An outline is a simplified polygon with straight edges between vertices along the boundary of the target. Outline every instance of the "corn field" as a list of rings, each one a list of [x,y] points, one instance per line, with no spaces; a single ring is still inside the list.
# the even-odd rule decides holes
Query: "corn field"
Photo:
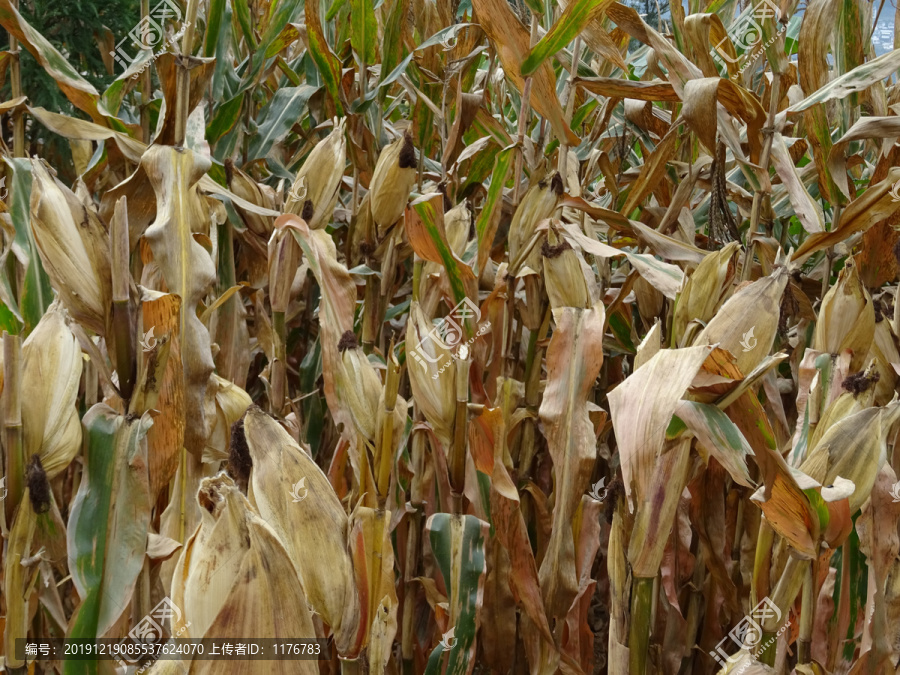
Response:
[[[9,42],[0,53],[0,325],[1,669],[10,674],[331,674],[888,675],[900,672],[900,86],[900,50],[876,54],[872,34],[894,7],[864,0],[688,0],[661,7],[597,0],[134,0],[135,29],[118,34],[97,20],[90,54],[30,21],[36,0],[0,0],[0,22]],[[27,650],[30,643],[179,645],[194,640],[304,640],[324,647],[313,658],[213,659],[194,652],[135,660]],[[100,79],[87,77],[87,55],[104,63]]]

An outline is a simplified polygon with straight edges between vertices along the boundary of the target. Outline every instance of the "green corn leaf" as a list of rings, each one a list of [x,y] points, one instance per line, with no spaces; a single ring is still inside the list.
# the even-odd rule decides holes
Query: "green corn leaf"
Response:
[[[83,423],[86,432],[84,474],[73,504],[68,526],[69,569],[82,602],[71,622],[67,638],[95,638],[108,632],[129,607],[134,586],[143,563],[150,521],[151,504],[148,479],[146,434],[152,423],[149,415],[139,418],[126,418],[104,404],[97,404],[84,416]],[[63,671],[66,675],[98,672],[98,662],[64,661]]]

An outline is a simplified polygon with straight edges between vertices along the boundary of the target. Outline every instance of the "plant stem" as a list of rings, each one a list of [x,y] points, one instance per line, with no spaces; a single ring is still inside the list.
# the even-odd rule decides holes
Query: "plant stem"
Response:
[[[22,96],[20,49],[16,38],[10,32],[9,37],[9,50],[11,55],[10,66],[10,73],[11,95],[13,100]],[[20,110],[13,110],[13,153],[15,157],[25,157],[24,132],[24,118]],[[18,0],[12,0],[11,5],[18,10]]]
[[[530,111],[530,96],[532,85],[532,77],[527,77],[524,82],[519,115],[517,122],[517,149],[515,169],[515,178],[513,190],[513,203],[518,205],[519,199],[519,191],[523,167],[524,153],[524,138],[527,125],[527,121]],[[532,14],[530,43],[532,47],[536,42],[538,19],[536,15]]]
[[[773,80],[766,126],[763,130],[765,136],[760,161],[761,169],[768,174],[769,164],[769,157],[775,131],[774,126],[778,103],[780,98],[780,77],[779,73],[773,73]],[[762,190],[757,190],[754,195],[751,211],[751,217],[741,275],[744,281],[750,280],[753,260],[753,252],[755,245],[755,237],[759,224],[761,204],[763,194]]]
[[[3,362],[4,384],[2,397],[3,423],[3,444],[6,454],[7,495],[4,504],[7,523],[12,527],[15,510],[24,495],[25,460],[23,441],[21,410],[21,336],[3,333]]]
[[[130,253],[128,223],[127,199],[124,195],[116,203],[110,231],[112,291],[113,307],[112,326],[115,345],[115,364],[119,382],[119,391],[127,407],[133,393],[136,379],[137,370],[133,315],[130,302],[130,292],[131,278],[129,268]]]
[[[182,39],[181,56],[181,61],[177,68],[176,81],[177,90],[174,144],[176,148],[183,148],[186,134],[187,119],[191,111],[188,109],[190,96],[190,73],[187,63],[192,55],[199,0],[188,0],[186,15],[185,31]]]
[[[581,45],[581,34],[576,36],[573,47],[572,65],[566,85],[565,92],[565,118],[567,125],[571,123],[574,107],[575,100],[574,79],[577,75],[578,65],[580,61]],[[567,169],[567,164],[569,147],[567,140],[563,139],[561,141],[559,158],[558,163],[558,169],[564,185],[568,190]],[[559,209],[561,213],[561,206]]]
[[[652,605],[652,594],[654,583],[654,578],[647,578],[635,577],[632,584],[631,610],[629,632],[629,644],[630,662],[629,675],[644,675],[647,671],[647,659],[649,648],[650,629]]]
[[[826,667],[829,672],[833,671],[841,650],[842,643],[846,637],[850,621],[850,576],[851,572],[850,557],[851,547],[846,541],[841,548],[841,583],[838,602],[836,609],[837,623],[832,634],[828,657],[828,663]]]
[[[147,144],[151,143],[150,132],[150,116],[149,101],[152,94],[152,88],[151,71],[152,65],[148,63],[146,67],[141,74],[140,87],[141,98],[140,115],[143,142]],[[149,25],[150,7],[149,0],[141,0],[141,10],[142,24],[145,28],[145,30],[149,30]],[[149,40],[145,39],[144,43],[149,45]]]
[[[801,610],[798,643],[798,663],[802,664],[811,663],[811,639],[814,622],[814,614],[815,606],[813,565],[807,565],[804,576],[801,600]]]
[[[393,456],[393,439],[394,411],[400,383],[400,366],[394,353],[394,345],[392,340],[386,360],[387,369],[384,388],[385,395],[384,416],[380,446],[374,462],[377,473],[376,484],[378,495],[379,507],[384,508],[388,493]]]
[[[274,360],[272,364],[271,406],[273,414],[278,414],[283,409],[287,392],[286,379],[286,325],[285,312],[273,310],[272,317],[274,352]]]
[[[789,613],[796,597],[802,586],[805,570],[809,565],[809,561],[796,558],[792,556],[788,560],[770,599],[779,609],[781,615],[775,618],[768,616],[762,621],[762,637],[761,642],[763,649],[754,656],[761,662],[770,666],[774,666],[777,649],[776,639],[778,630],[788,618]]]
[[[465,461],[467,446],[468,422],[468,390],[469,368],[470,364],[467,345],[462,344],[457,352],[456,367],[456,412],[452,445],[449,464],[452,502],[455,516],[461,514],[462,498],[465,481]]]

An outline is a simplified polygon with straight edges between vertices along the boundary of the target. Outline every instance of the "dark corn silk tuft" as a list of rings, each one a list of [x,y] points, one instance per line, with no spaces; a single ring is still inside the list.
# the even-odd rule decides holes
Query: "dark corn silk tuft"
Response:
[[[46,474],[39,456],[36,454],[31,457],[26,467],[26,484],[28,488],[32,507],[36,514],[43,514],[50,510],[51,498],[50,486]]]
[[[555,246],[551,245],[546,239],[542,246],[541,252],[543,257],[550,259],[560,256],[564,251],[572,249],[571,245],[567,241],[563,241]]]
[[[559,173],[554,173],[554,174],[551,180],[551,189],[555,192],[557,196],[562,196],[564,191],[564,187],[562,179]]]
[[[863,372],[859,372],[849,376],[842,382],[842,388],[856,396],[866,391],[880,380],[880,375],[877,371],[868,376]]]
[[[348,330],[344,332],[339,341],[338,346],[338,350],[342,353],[349,349],[356,349],[359,345],[358,340],[354,332]]]
[[[398,157],[398,162],[399,168],[403,169],[416,168],[416,160],[415,151],[411,137],[407,132],[404,136],[404,141]]]
[[[618,500],[625,497],[624,485],[617,474],[607,487],[606,496],[604,502],[604,513],[607,523],[612,524],[615,510]]]
[[[245,416],[243,416],[231,426],[231,441],[228,465],[228,473],[233,477],[240,488],[246,493],[252,467],[252,459],[250,455],[245,433],[244,422]]]
[[[307,199],[304,203],[303,210],[302,208],[301,218],[308,222],[313,218],[314,212],[313,204],[311,200]]]

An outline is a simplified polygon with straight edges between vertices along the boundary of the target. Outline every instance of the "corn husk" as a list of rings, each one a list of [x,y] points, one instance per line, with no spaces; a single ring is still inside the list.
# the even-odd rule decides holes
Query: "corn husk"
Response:
[[[849,349],[851,353],[851,373],[861,369],[865,358],[872,344],[875,330],[875,320],[872,299],[859,277],[857,266],[851,258],[841,271],[837,282],[828,292],[823,299],[816,326],[813,344],[815,350],[836,354]]]
[[[182,549],[172,580],[172,600],[181,611],[173,621],[172,632],[186,638],[252,636],[295,638],[315,638],[316,634],[306,597],[292,561],[275,531],[259,515],[228,475],[222,473],[201,482],[197,498],[201,507],[201,523]],[[266,673],[318,673],[315,661],[273,661],[266,664]],[[218,673],[245,672],[239,662],[197,661],[191,664],[190,673]]]
[[[444,446],[448,448],[452,438],[456,409],[455,391],[456,373],[451,350],[442,339],[437,328],[428,321],[418,303],[414,301],[411,305],[407,331],[408,372],[414,400]]]
[[[259,184],[243,171],[233,166],[232,162],[226,161],[226,173],[229,186],[232,192],[239,197],[255,205],[267,208],[273,208],[272,201],[267,194],[263,192]],[[258,214],[235,204],[236,209],[246,225],[253,233],[267,240],[274,227],[274,220],[272,216]]]
[[[290,301],[292,285],[294,279],[302,258],[302,252],[295,238],[288,228],[281,227],[274,231],[268,242],[269,288],[270,303],[273,312],[286,312]]]
[[[790,277],[788,270],[780,266],[769,276],[760,279],[740,289],[720,308],[694,341],[694,345],[717,344],[735,356],[737,365],[743,375],[747,375],[770,353],[777,330],[782,296]]]
[[[347,118],[341,118],[330,134],[315,146],[300,169],[285,202],[284,212],[302,216],[311,229],[322,229],[330,222],[336,205],[346,161],[346,144],[344,130]]]
[[[867,382],[868,386],[865,390],[858,393],[848,391],[842,394],[829,405],[816,425],[810,436],[808,443],[808,448],[815,448],[826,432],[830,428],[836,423],[843,419],[872,406],[874,402],[876,391],[875,387],[870,384],[876,376],[876,368],[873,361],[862,375],[862,379],[857,381]]]
[[[27,639],[29,621],[28,609],[31,593],[31,578],[37,571],[22,564],[22,559],[31,556],[38,516],[32,508],[29,489],[25,488],[24,496],[17,509],[9,532],[4,567],[5,620],[4,625],[5,651],[5,669],[25,667],[24,660],[15,658],[15,643],[17,639]]]
[[[879,405],[885,405],[892,399],[898,375],[891,364],[900,363],[900,357],[892,328],[889,321],[882,320],[875,323],[874,339],[866,361],[874,360],[879,377],[875,390],[875,402]]]
[[[62,308],[54,302],[22,346],[23,370],[29,376],[22,378],[22,417],[24,450],[26,458],[38,453],[49,480],[54,478],[66,468],[81,448],[82,428],[76,404],[79,391],[83,362],[81,349],[77,340],[66,324]]]
[[[377,162],[369,188],[371,214],[378,229],[379,239],[383,237],[389,227],[397,221],[405,210],[409,196],[417,176],[415,152],[410,135],[406,134],[382,150]]]
[[[336,393],[343,406],[349,410],[354,424],[359,432],[370,441],[374,441],[377,427],[376,421],[382,389],[381,380],[361,347],[353,346],[341,350],[335,371]]]
[[[343,507],[325,475],[312,459],[276,421],[258,408],[252,407],[244,418],[243,432],[253,464],[249,493],[250,500],[263,518],[278,534],[297,569],[306,596],[311,606],[334,631],[338,652],[345,657],[352,652],[360,621],[359,604],[352,562],[347,547],[348,519]],[[293,488],[302,481],[302,487]]]
[[[686,337],[690,340],[690,335],[686,335],[688,326],[691,322],[706,324],[715,314],[718,309],[730,294],[735,273],[737,258],[740,252],[739,242],[730,242],[718,251],[705,257],[687,279],[684,287],[679,296],[674,313],[673,330],[680,347],[686,343],[681,339]]]
[[[900,417],[900,402],[894,402],[882,408],[868,408],[844,418],[829,427],[798,469],[825,486],[831,485],[839,477],[852,481],[856,488],[849,500],[851,514],[860,508],[868,497],[877,476],[887,458],[887,439],[890,428]]]
[[[252,404],[252,400],[245,390],[215,373],[211,377],[211,385],[215,387],[216,419],[202,456],[203,462],[216,462],[228,460],[231,441],[231,426],[240,419]]]
[[[590,304],[590,297],[579,254],[564,240],[559,237],[554,230],[550,228],[545,246],[542,248],[543,268],[547,292],[552,309],[564,307],[588,308]]]
[[[556,208],[563,190],[563,183],[557,172],[550,177],[546,178],[530,188],[525,194],[514,214],[509,228],[509,256],[511,272],[515,273],[524,265],[536,269],[540,261],[540,251],[533,249],[526,251],[534,236],[539,223],[552,215]]]
[[[84,206],[72,192],[51,175],[40,161],[34,160],[32,164],[33,179],[31,197],[31,229],[45,270],[66,309],[81,324],[99,334],[106,334],[112,300],[109,242],[107,231],[94,210]]]

